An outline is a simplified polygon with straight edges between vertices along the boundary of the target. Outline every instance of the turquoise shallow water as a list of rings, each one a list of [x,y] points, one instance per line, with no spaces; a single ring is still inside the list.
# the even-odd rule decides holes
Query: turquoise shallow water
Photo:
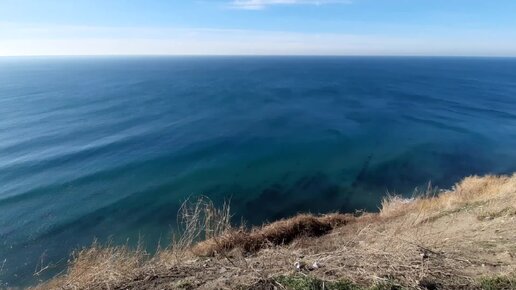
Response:
[[[301,212],[352,211],[359,209],[375,210],[386,191],[409,195],[417,187],[426,186],[428,181],[445,188],[466,175],[513,172],[516,168],[516,59],[488,58],[234,57],[206,57],[102,58],[0,58],[0,267],[0,281],[13,285],[25,285],[52,275],[61,270],[71,250],[91,243],[94,237],[115,242],[136,241],[140,235],[151,249],[160,239],[166,240],[174,226],[178,206],[190,194],[205,194],[217,202],[230,198],[236,219],[244,218],[249,224],[257,224]],[[40,278],[32,275],[41,262],[55,265]]]

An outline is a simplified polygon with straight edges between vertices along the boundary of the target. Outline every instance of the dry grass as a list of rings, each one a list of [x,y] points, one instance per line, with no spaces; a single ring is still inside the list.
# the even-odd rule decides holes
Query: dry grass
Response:
[[[508,176],[467,177],[450,190],[437,192],[431,188],[409,200],[396,196],[385,199],[378,214],[365,214],[359,217],[348,214],[331,214],[319,216],[307,214],[300,215],[248,230],[243,227],[232,227],[229,204],[218,210],[208,198],[185,201],[178,215],[180,234],[168,248],[159,251],[153,258],[140,249],[132,250],[126,247],[102,247],[97,244],[75,253],[65,274],[45,284],[39,285],[38,289],[220,289],[232,289],[238,284],[249,286],[282,275],[291,275],[294,261],[320,262],[324,268],[301,274],[334,283],[343,279],[363,286],[387,282],[415,289],[421,288],[427,284],[438,289],[483,289],[478,277],[516,276],[514,257],[516,234],[512,230],[516,224],[516,174]],[[233,249],[242,254],[238,259],[233,257]],[[487,250],[481,245],[490,246]]]
[[[82,249],[73,253],[66,273],[61,276],[39,286],[38,289],[111,289],[126,281],[130,281],[149,272],[154,272],[169,268],[181,262],[189,256],[189,250],[196,242],[222,235],[231,230],[231,219],[229,203],[225,202],[221,208],[217,208],[211,200],[203,195],[195,199],[189,198],[184,201],[178,212],[178,223],[179,235],[174,234],[173,241],[168,248],[158,250],[154,257],[150,258],[140,245],[135,250],[125,246],[102,246],[95,242],[89,247]]]
[[[40,286],[44,289],[95,289],[104,286],[108,289],[122,281],[130,280],[135,277],[145,263],[148,256],[146,252],[140,247],[136,249],[131,249],[126,246],[101,246],[95,242],[92,246],[80,250],[73,253],[70,261],[70,265],[66,274]]]
[[[305,214],[278,221],[250,231],[246,231],[242,229],[229,231],[219,236],[200,242],[191,249],[196,255],[203,256],[212,256],[218,253],[226,252],[238,247],[245,252],[254,252],[266,247],[287,244],[300,237],[317,237],[326,234],[336,227],[344,225],[356,219],[354,216],[346,214],[334,214],[319,216]]]
[[[182,234],[176,245],[188,248],[194,241],[205,240],[219,236],[232,229],[231,222],[231,213],[229,202],[225,202],[221,208],[217,208],[211,200],[205,196],[201,196],[194,200],[190,198],[183,202],[178,213],[178,227]]]
[[[178,212],[178,228],[180,233],[179,238],[175,239],[169,250],[177,255],[181,258],[194,243],[211,239],[221,236],[233,231],[231,223],[231,212],[229,202],[225,202],[221,208],[217,208],[211,200],[204,195],[193,200],[189,198],[183,203]]]
[[[390,218],[402,216],[409,214],[417,214],[421,222],[431,216],[437,214],[441,214],[448,211],[457,210],[469,204],[474,204],[496,199],[507,195],[513,193],[516,187],[516,173],[511,176],[498,176],[490,175],[481,177],[477,176],[468,177],[455,185],[451,190],[443,191],[437,193],[429,187],[425,193],[410,199],[406,199],[398,196],[390,196],[383,200],[380,212],[380,217],[385,218]]]

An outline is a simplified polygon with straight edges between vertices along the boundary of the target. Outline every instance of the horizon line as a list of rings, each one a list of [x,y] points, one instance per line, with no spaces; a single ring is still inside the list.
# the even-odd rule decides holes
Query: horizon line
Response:
[[[516,54],[512,55],[446,55],[402,54],[64,54],[60,55],[56,54],[35,54],[33,55],[0,55],[0,58],[13,58],[36,57],[412,57],[417,58],[419,57],[452,58],[516,58]]]

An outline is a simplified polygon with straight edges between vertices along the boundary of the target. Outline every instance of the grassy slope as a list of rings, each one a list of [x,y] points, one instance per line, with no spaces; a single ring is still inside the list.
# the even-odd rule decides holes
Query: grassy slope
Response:
[[[66,274],[38,287],[42,289],[280,289],[516,289],[516,175],[510,176],[467,177],[450,190],[433,197],[423,196],[410,200],[393,197],[385,200],[379,213],[356,216],[336,214],[322,216],[302,215],[251,230],[233,229],[215,224],[217,231],[206,236],[208,240],[194,245],[184,241],[150,258],[141,251],[132,251],[122,247],[101,247],[96,245],[76,253]],[[211,215],[210,224],[221,219],[228,211],[215,212],[209,207],[204,207]],[[207,223],[205,218],[190,224],[190,229]],[[293,265],[297,262],[301,265],[299,270]],[[199,232],[190,232],[190,236],[196,236]],[[311,267],[315,261],[319,267]]]

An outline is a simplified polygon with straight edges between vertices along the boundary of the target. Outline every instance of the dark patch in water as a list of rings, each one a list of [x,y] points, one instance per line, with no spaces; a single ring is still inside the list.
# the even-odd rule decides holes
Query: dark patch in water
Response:
[[[411,121],[417,122],[431,126],[435,127],[439,129],[445,129],[464,134],[470,133],[470,131],[466,129],[458,127],[459,126],[451,126],[444,123],[432,120],[420,118],[412,116],[407,115],[403,115],[403,119],[404,118]]]
[[[328,176],[321,172],[320,172],[315,173],[315,174],[302,177],[297,181],[291,189],[291,191],[301,191],[299,192],[308,191],[317,191],[319,190],[327,184],[328,184]]]
[[[260,223],[271,218],[282,218],[290,216],[300,212],[319,212],[331,210],[340,207],[336,202],[340,204],[343,198],[340,185],[331,181],[328,175],[321,172],[317,172],[312,174],[303,176],[299,178],[290,186],[285,187],[278,183],[273,184],[263,189],[259,195],[245,204],[246,211],[242,215],[252,223]]]
[[[322,190],[321,194],[323,199],[328,201],[330,202],[335,200],[338,198],[340,190],[340,187],[337,185],[329,185],[329,187],[323,190]]]
[[[432,180],[432,183],[445,188],[452,185],[470,172],[484,173],[483,168],[487,168],[491,165],[489,160],[481,156],[472,154],[466,151],[440,152],[425,146],[408,152],[388,161],[378,164],[368,170],[364,170],[353,184],[354,187],[370,188],[385,191],[387,190],[400,193],[409,193],[417,186],[423,186]]]
[[[370,163],[373,156],[371,153],[370,155],[368,155],[360,170],[355,179],[352,183],[352,186],[353,188],[357,186],[364,178],[368,169]]]

